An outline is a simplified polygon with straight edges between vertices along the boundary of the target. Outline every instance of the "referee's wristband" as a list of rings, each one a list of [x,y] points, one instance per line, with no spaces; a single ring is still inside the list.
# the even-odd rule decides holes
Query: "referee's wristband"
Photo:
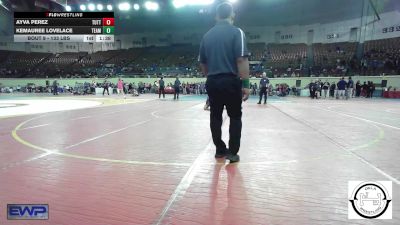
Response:
[[[245,79],[242,79],[242,88],[250,88],[250,82],[249,78]]]

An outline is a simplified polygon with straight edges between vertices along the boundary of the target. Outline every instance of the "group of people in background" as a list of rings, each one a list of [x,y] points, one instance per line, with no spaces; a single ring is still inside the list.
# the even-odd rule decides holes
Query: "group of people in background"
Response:
[[[375,84],[371,81],[364,82],[362,85],[360,81],[357,81],[354,85],[354,82],[351,77],[348,77],[347,82],[343,76],[337,83],[334,82],[330,83],[327,79],[324,83],[320,80],[312,81],[309,85],[310,96],[312,99],[316,99],[324,97],[325,98],[329,97],[339,99],[347,99],[355,97],[359,97],[372,98],[375,90]]]
[[[206,94],[206,91],[205,82],[190,83],[188,82],[181,82],[178,77],[176,77],[174,82],[172,83],[166,83],[163,77],[162,76],[159,80],[154,82],[154,85],[156,88],[155,92],[159,94],[159,98],[161,98],[161,94],[165,99],[166,89],[168,89],[173,90],[174,94],[174,99],[179,99],[179,95],[181,94],[185,95],[194,94],[201,95]]]
[[[162,78],[156,80],[153,84],[149,83],[139,82],[136,84],[133,82],[129,83],[120,78],[116,83],[110,82],[107,78],[100,83],[94,79],[90,82],[81,83],[76,82],[75,86],[65,85],[60,85],[57,79],[51,82],[47,80],[45,85],[28,84],[24,86],[9,87],[8,90],[12,89],[12,92],[43,93],[51,93],[54,95],[61,93],[69,93],[74,94],[78,92],[82,89],[80,94],[94,94],[97,88],[102,88],[103,95],[113,93],[124,96],[130,94],[137,96],[146,93],[156,93],[165,98],[167,88],[174,90],[174,99],[179,99],[180,94],[188,95],[189,94],[195,94],[199,95],[206,94],[205,82],[190,83],[188,82],[181,82],[177,76],[175,81],[168,83]],[[310,92],[310,97],[314,99],[323,98],[329,98],[346,99],[354,97],[359,97],[372,98],[376,87],[374,83],[370,81],[360,82],[361,81],[354,82],[350,76],[346,80],[343,76],[338,82],[332,82],[319,80],[315,80],[310,83],[308,87]],[[294,87],[290,88],[287,84],[277,84],[273,87],[264,71],[259,82],[251,84],[250,88],[252,95],[258,95],[259,99],[258,104],[267,103],[268,96],[274,95],[283,97],[292,93],[298,95],[295,93],[301,90]],[[9,92],[2,88],[1,92]]]
[[[165,99],[166,89],[172,88],[175,94],[174,99],[179,99],[179,94],[181,93],[185,95],[190,94],[206,94],[205,86],[205,82],[193,83],[186,82],[181,82],[177,76],[176,79],[173,83],[166,83],[163,77],[158,80],[154,81],[154,84],[140,82],[136,85],[135,83],[125,83],[120,77],[116,84],[108,81],[108,79],[104,79],[103,83],[101,85],[97,84],[94,86],[103,88],[103,95],[107,93],[108,95],[110,94],[109,89],[110,88],[115,91],[118,95],[122,95],[126,94],[137,93],[137,95],[147,93],[158,93],[160,99],[162,95]]]

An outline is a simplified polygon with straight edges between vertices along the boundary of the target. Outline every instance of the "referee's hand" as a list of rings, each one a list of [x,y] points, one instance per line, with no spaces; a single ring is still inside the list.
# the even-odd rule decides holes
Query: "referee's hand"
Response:
[[[242,88],[242,92],[243,96],[242,100],[245,101],[247,101],[249,97],[250,93],[250,89],[248,88]]]

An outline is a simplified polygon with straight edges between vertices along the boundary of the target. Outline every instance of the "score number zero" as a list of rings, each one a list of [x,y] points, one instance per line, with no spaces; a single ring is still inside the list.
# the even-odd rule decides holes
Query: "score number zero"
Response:
[[[94,20],[92,20],[92,25],[99,26],[103,26],[103,29],[99,28],[92,28],[92,34],[102,34],[100,33],[107,34],[114,34],[114,18],[103,18],[102,20],[98,19]]]
[[[103,34],[114,34],[114,18],[103,18]]]
[[[103,18],[103,26],[114,26],[114,18]]]
[[[95,26],[114,26],[114,18],[103,18],[101,19],[96,19],[92,20],[92,25]]]

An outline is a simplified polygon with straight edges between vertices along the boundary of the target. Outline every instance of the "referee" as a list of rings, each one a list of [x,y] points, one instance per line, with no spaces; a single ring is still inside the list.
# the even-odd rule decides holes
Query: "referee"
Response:
[[[242,101],[246,101],[249,97],[249,70],[248,53],[245,36],[243,31],[233,25],[234,14],[232,5],[228,3],[222,3],[217,6],[217,24],[205,34],[201,42],[199,58],[201,68],[204,75],[207,75],[206,89],[209,96],[210,108],[210,125],[213,141],[216,146],[215,158],[228,158],[231,164],[240,160],[238,153],[240,146],[242,123],[241,119],[242,115]],[[221,129],[223,121],[222,117],[224,106],[226,106],[227,112],[230,118],[229,139],[229,149],[226,148],[226,144],[221,139],[222,134]]]
[[[261,80],[260,81],[260,85],[259,102],[256,104],[261,104],[261,102],[264,94],[264,104],[268,103],[267,102],[268,89],[269,81],[267,77],[266,78],[266,74],[267,73],[263,72],[263,76]]]
[[[162,76],[161,79],[159,81],[159,98],[161,98],[161,94],[162,94],[164,99],[165,99],[165,84]]]

